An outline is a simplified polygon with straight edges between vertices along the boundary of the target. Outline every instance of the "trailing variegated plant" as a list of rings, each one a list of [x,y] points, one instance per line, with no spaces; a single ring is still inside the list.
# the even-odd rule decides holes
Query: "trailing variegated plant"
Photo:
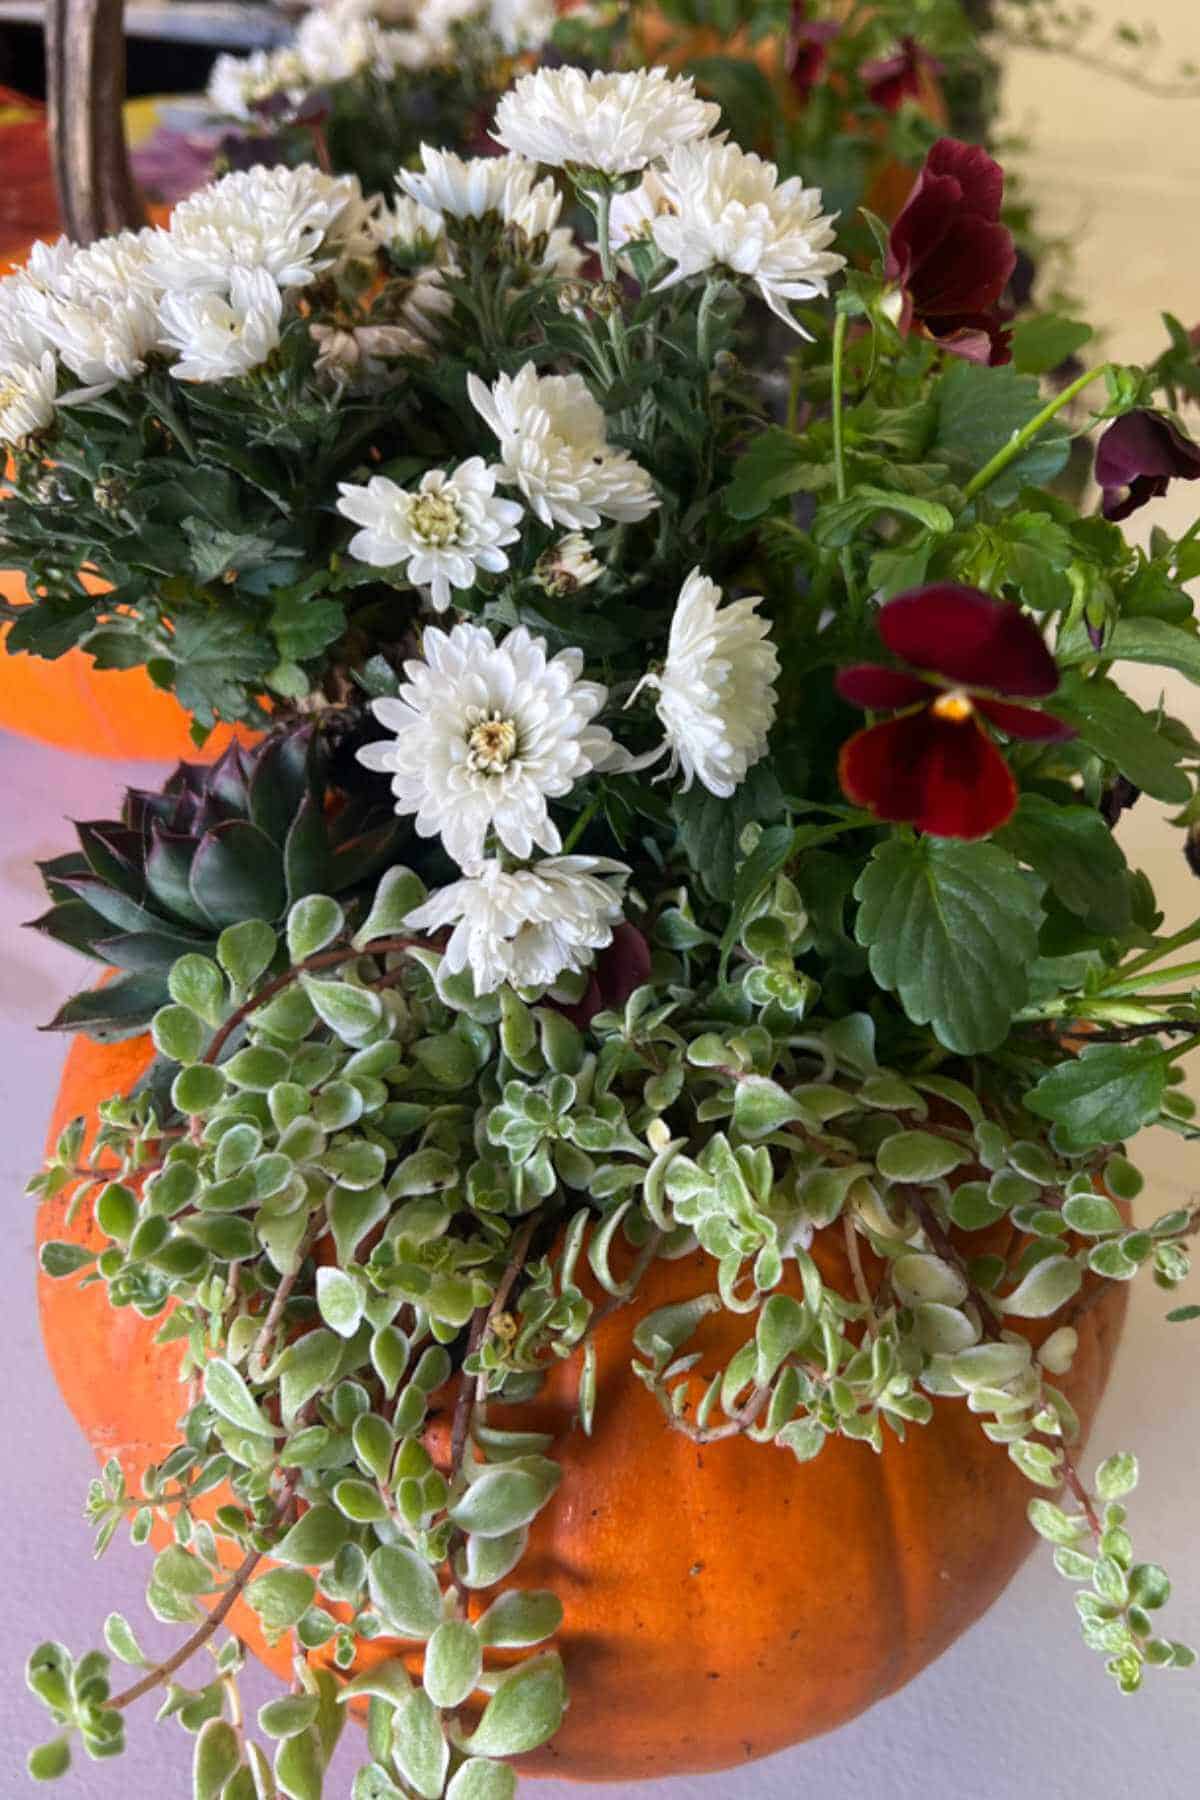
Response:
[[[125,1706],[157,1685],[196,1738],[201,1793],[318,1795],[346,1701],[371,1701],[356,1800],[503,1800],[565,1709],[555,1595],[521,1587],[521,1556],[560,1479],[546,1433],[509,1433],[488,1407],[528,1401],[554,1368],[577,1357],[579,1431],[600,1429],[595,1332],[672,1258],[698,1256],[707,1290],[636,1318],[630,1355],[670,1428],[701,1446],[738,1436],[809,1462],[835,1437],[870,1453],[960,1406],[1038,1489],[1029,1514],[1079,1593],[1083,1632],[1123,1691],[1193,1656],[1155,1626],[1168,1580],[1135,1553],[1122,1502],[1137,1466],[1121,1451],[1086,1476],[1066,1381],[1090,1311],[1144,1267],[1165,1291],[1184,1281],[1195,1210],[1130,1217],[1142,1183],[1124,1142],[1150,1123],[1195,1141],[1179,1061],[1200,1040],[1193,925],[1166,936],[1151,885],[1123,854],[1119,820],[1141,789],[1170,804],[1190,846],[1199,812],[1200,748],[1186,724],[1124,692],[1122,662],[1158,663],[1200,683],[1200,644],[1185,583],[1199,570],[1194,531],[1133,548],[1116,521],[1200,467],[1178,408],[1198,385],[1185,331],[1145,370],[1106,364],[1054,379],[1089,328],[1051,315],[1013,321],[1001,170],[981,148],[939,139],[870,269],[843,270],[822,198],[714,133],[719,110],[682,77],[568,68],[527,72],[501,100],[493,129],[507,156],[466,162],[424,146],[391,233],[428,265],[414,285],[329,246],[331,188],[273,174],[209,195],[164,238],[107,250],[174,274],[155,300],[184,354],[67,406],[19,452],[18,530],[44,505],[39,484],[105,481],[114,430],[125,458],[110,531],[133,581],[105,632],[153,638],[182,671],[190,632],[244,713],[262,682],[304,702],[338,758],[339,811],[287,732],[82,833],[83,856],[48,866],[52,930],[107,960],[148,959],[130,1025],[155,1001],[150,1078],[65,1129],[33,1193],[90,1210],[103,1244],[65,1235],[43,1248],[47,1273],[96,1282],[181,1349],[188,1391],[177,1445],[136,1484],[110,1463],[88,1502],[103,1546],[131,1510],[135,1539],[171,1532],[152,1569],[150,1607],[206,1644],[241,1595],[297,1650],[295,1690],[259,1715],[274,1761],[242,1728],[235,1643],[190,1691],[115,1618],[108,1648],[143,1671],[114,1696],[105,1654],[43,1646],[29,1670],[61,1733],[33,1759],[39,1775],[117,1748]],[[403,306],[437,292],[444,355],[397,355],[391,385],[378,384],[351,305]],[[233,538],[178,510],[222,468],[247,478],[269,523]],[[261,283],[282,323],[279,344],[239,382],[204,383],[203,359],[255,335]],[[1055,489],[1073,440],[1101,424],[1099,510],[1084,513]],[[697,1394],[692,1339],[711,1316],[746,1317],[743,1345]],[[204,291],[227,202],[260,264]],[[779,421],[766,418],[768,313],[796,338]],[[202,564],[138,615],[177,525]],[[35,315],[64,340],[80,319],[48,286]],[[367,1671],[355,1658],[383,1635],[425,1646]],[[51,581],[33,632],[85,603]],[[275,571],[320,555],[322,570],[278,590]],[[561,221],[566,192],[592,219],[580,242]],[[302,229],[279,197],[304,192],[319,221]],[[404,854],[374,819],[389,790]],[[316,323],[335,380],[318,401]],[[373,738],[340,737],[370,699]],[[350,190],[335,218],[368,229]],[[599,280],[580,280],[594,232]]]

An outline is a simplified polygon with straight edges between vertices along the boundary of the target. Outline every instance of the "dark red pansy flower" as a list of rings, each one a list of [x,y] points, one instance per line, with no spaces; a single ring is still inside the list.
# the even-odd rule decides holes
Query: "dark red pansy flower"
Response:
[[[985,727],[985,722],[1010,737],[1027,740],[1061,740],[1074,736],[1073,728],[1035,707],[1014,702],[1047,699],[1058,687],[1058,670],[1037,629],[1015,605],[962,585],[943,582],[912,591],[885,603],[876,620],[881,639],[904,668],[861,663],[838,673],[837,690],[851,704],[898,715],[860,731],[842,747],[838,775],[847,797],[885,821],[910,823],[933,835],[965,839],[982,838],[1002,825],[1016,808],[1017,788],[1010,770]]]
[[[1200,446],[1183,434],[1167,416],[1141,408],[1116,419],[1106,430],[1098,443],[1095,460],[1095,478],[1102,491],[1102,513],[1110,521],[1120,521],[1153,499],[1166,494],[1171,479],[1196,480],[1200,475]]]
[[[650,979],[651,953],[646,937],[634,926],[624,921],[615,926],[612,942],[598,954],[585,993],[576,1004],[559,1008],[580,1030],[585,1029],[595,1015],[601,1011],[622,1009],[634,991]]]
[[[868,96],[873,102],[891,113],[897,112],[905,99],[921,97],[924,76],[935,76],[941,72],[942,64],[932,57],[909,35],[901,39],[898,49],[890,56],[865,62],[860,71]]]
[[[785,68],[792,88],[802,101],[807,100],[815,88],[824,80],[828,56],[828,44],[839,34],[840,26],[834,21],[809,21],[806,0],[792,0],[789,28],[785,53]]]
[[[916,325],[951,352],[974,361],[996,364],[1009,361],[1008,311],[1000,307],[1001,297],[1017,262],[1012,234],[998,221],[1003,194],[1003,170],[983,149],[944,137],[931,147],[911,195],[890,230],[885,276],[899,284],[904,299],[899,328],[906,333]]]

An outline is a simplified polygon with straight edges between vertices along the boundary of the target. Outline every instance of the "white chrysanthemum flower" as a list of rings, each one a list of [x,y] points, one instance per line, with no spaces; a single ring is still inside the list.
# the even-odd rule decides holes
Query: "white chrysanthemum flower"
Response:
[[[326,10],[314,9],[305,14],[296,31],[293,47],[311,86],[322,87],[351,78],[370,65],[375,57],[380,30],[378,24],[353,5],[338,4]]]
[[[115,292],[105,295],[81,287],[79,300],[47,298],[40,321],[43,332],[64,363],[84,384],[82,390],[63,396],[64,404],[94,398],[120,381],[131,380],[144,372],[146,356],[159,347],[161,336],[159,311],[153,300],[132,291],[123,299]]]
[[[598,171],[612,178],[637,171],[666,156],[675,146],[708,136],[720,118],[720,107],[697,97],[690,77],[673,76],[660,67],[619,72],[597,71],[588,76],[576,68],[541,68],[522,77],[497,105],[495,137],[505,147],[547,165]]]
[[[807,335],[792,316],[787,302],[827,295],[829,277],[844,267],[845,258],[827,248],[834,238],[834,219],[821,213],[822,198],[819,189],[806,189],[798,177],[779,183],[777,167],[730,144],[683,145],[670,156],[666,173],[674,191],[673,211],[657,216],[651,229],[660,251],[678,266],[659,286],[665,288],[689,276],[717,268],[752,280],[773,312],[802,335]]]
[[[548,812],[547,800],[565,797],[579,779],[619,757],[609,730],[591,723],[607,701],[607,688],[581,679],[583,652],[569,648],[548,659],[544,640],[517,626],[497,645],[488,629],[462,622],[448,634],[434,627],[424,633],[425,660],[405,663],[406,683],[398,697],[377,699],[372,707],[380,723],[396,734],[393,740],[363,747],[358,758],[369,768],[391,774],[398,813],[415,815],[416,831],[425,838],[440,834],[446,850],[465,869],[481,861],[489,830],[516,857],[527,858],[535,847],[552,854],[561,850],[561,837]]]
[[[209,382],[242,376],[264,363],[279,343],[283,296],[270,273],[262,268],[235,268],[228,272],[228,295],[197,292],[167,293],[163,298],[160,311],[163,342],[182,354],[170,372],[178,379]]]
[[[504,478],[521,490],[536,516],[548,525],[558,524],[572,530],[595,529],[604,517],[619,522],[641,521],[660,504],[649,475],[628,455],[607,445],[604,413],[578,372],[567,376],[539,375],[533,363],[526,363],[514,378],[502,374],[490,389],[475,375],[468,376],[468,391],[472,404],[498,438]]]
[[[310,325],[310,332],[319,349],[316,368],[321,375],[340,383],[383,370],[389,361],[405,356],[428,357],[438,340],[441,322],[453,309],[453,301],[436,268],[418,271],[400,302],[393,300],[392,315],[386,322],[370,323],[349,329],[320,323]]]
[[[214,113],[221,117],[250,122],[256,120],[254,105],[282,91],[295,90],[297,99],[304,88],[304,72],[294,52],[258,49],[245,56],[222,53],[214,60],[206,87],[206,98]]]
[[[382,205],[371,222],[376,244],[399,253],[429,253],[444,240],[445,226],[442,214],[414,199],[406,193],[399,193],[391,206]]]
[[[708,791],[722,798],[733,794],[750,768],[765,754],[778,703],[774,685],[780,666],[768,623],[756,613],[762,597],[745,598],[722,607],[722,590],[696,568],[689,574],[680,592],[671,625],[666,663],[660,674],[646,675],[639,685],[658,689],[657,712],[665,731],[664,745],[634,766],[645,767],[669,751],[671,775],[682,765],[686,792],[697,777]]]
[[[489,29],[509,56],[541,49],[553,33],[557,16],[554,0],[490,0],[487,16]]]
[[[47,349],[36,362],[0,361],[0,444],[16,445],[49,426],[54,418],[57,383],[57,369],[53,353]]]
[[[397,193],[391,206],[381,205],[374,221],[375,235],[380,245],[399,252],[430,251],[444,243],[446,221],[441,213],[415,200],[405,193]]]
[[[305,163],[292,168],[259,166],[230,174],[185,199],[175,208],[169,228],[153,232],[148,243],[150,274],[164,290],[225,291],[231,266],[265,269],[281,288],[306,285],[319,273],[344,261],[373,258],[375,247],[370,226],[375,204],[364,199],[356,176],[330,176]]]
[[[421,26],[416,29],[380,30],[376,36],[371,66],[373,73],[383,79],[390,79],[400,71],[418,73],[430,68],[444,57],[448,48],[443,38]]]
[[[427,470],[416,490],[406,490],[384,476],[373,476],[365,486],[339,483],[338,511],[362,528],[351,540],[348,553],[359,561],[384,568],[404,564],[409,581],[430,588],[433,607],[442,612],[451,605],[451,588],[470,589],[481,571],[501,574],[509,565],[503,546],[518,541],[522,506],[495,496],[496,472],[475,456],[452,472]]]
[[[609,215],[609,243],[614,250],[623,250],[631,243],[652,240],[654,221],[677,210],[677,194],[669,178],[659,170],[647,168],[637,186],[613,196]]]
[[[454,926],[445,953],[445,967],[452,974],[469,967],[477,995],[489,993],[506,983],[519,988],[546,988],[567,972],[583,972],[593,960],[596,952],[609,944],[622,915],[622,893],[631,870],[619,861],[591,856],[571,855],[544,859],[528,869],[505,871],[499,861],[489,860],[477,872],[438,891],[405,918],[407,928],[431,932]]]
[[[604,572],[604,567],[594,555],[589,540],[582,533],[572,532],[562,538],[539,558],[534,570],[534,580],[549,594],[560,597],[572,594],[596,581]]]
[[[20,270],[0,280],[0,365],[38,363],[50,345],[40,322],[44,296],[31,280],[25,270]]]
[[[399,187],[421,205],[435,212],[460,219],[480,219],[492,212],[508,218],[531,192],[537,180],[537,167],[524,158],[514,155],[462,158],[453,152],[440,150],[423,143],[419,150],[423,171],[401,170],[396,177]]]

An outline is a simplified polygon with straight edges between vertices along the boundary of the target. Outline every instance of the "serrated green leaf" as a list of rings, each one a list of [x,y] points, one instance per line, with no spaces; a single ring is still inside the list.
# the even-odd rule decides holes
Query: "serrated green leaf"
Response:
[[[912,1021],[931,1025],[945,1047],[965,1054],[993,1049],[1005,1040],[1012,1018],[1028,998],[1028,971],[1037,955],[1037,938],[1042,916],[1036,885],[1021,874],[1010,855],[992,844],[895,835],[877,848],[854,890],[860,904],[855,933],[868,950],[872,973],[881,986],[898,994]]]

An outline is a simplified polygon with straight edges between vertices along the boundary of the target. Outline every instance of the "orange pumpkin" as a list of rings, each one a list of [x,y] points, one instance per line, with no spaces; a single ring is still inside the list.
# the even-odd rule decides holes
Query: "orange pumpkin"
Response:
[[[210,761],[237,735],[242,742],[254,739],[240,728],[218,727],[199,750],[190,735],[190,716],[173,695],[154,686],[144,669],[100,670],[82,650],[72,650],[52,661],[23,652],[9,654],[1,639],[7,628],[0,626],[0,729],[72,752],[119,759]],[[26,598],[23,577],[11,571],[0,571],[0,592],[18,604]]]
[[[607,1318],[597,1330],[598,1386],[595,1435],[589,1440],[573,1425],[576,1368],[556,1368],[536,1404],[494,1410],[495,1422],[554,1432],[564,1476],[558,1495],[535,1522],[520,1584],[554,1588],[565,1606],[561,1643],[573,1701],[558,1737],[523,1762],[524,1773],[622,1781],[736,1765],[834,1728],[910,1680],[989,1607],[1035,1542],[1024,1518],[1030,1489],[1002,1449],[989,1443],[962,1403],[937,1403],[934,1421],[876,1457],[864,1446],[833,1439],[810,1464],[740,1438],[701,1448],[668,1428],[655,1401],[629,1372],[629,1335],[638,1314],[704,1292],[712,1282],[707,1258],[655,1263],[634,1305]],[[104,1289],[41,1279],[41,1309],[48,1354],[64,1395],[100,1458],[116,1453],[131,1476],[175,1441],[178,1349],[152,1349],[153,1324],[107,1306]],[[147,1058],[145,1039],[104,1048],[80,1038],[69,1055],[50,1133],[136,1078]],[[1115,1285],[1080,1319],[1080,1345],[1068,1391],[1087,1426],[1104,1386],[1120,1329],[1126,1290]],[[702,1376],[720,1368],[749,1333],[748,1321],[721,1312],[707,1320],[690,1347],[703,1350]],[[283,1677],[288,1676],[286,1648],[266,1648],[254,1614],[239,1603],[228,1624]],[[80,1219],[65,1227],[66,1195],[40,1208],[37,1237],[87,1240],[94,1229]],[[824,1255],[829,1278],[845,1279],[839,1239]],[[379,1639],[364,1649],[364,1664],[403,1648]]]

